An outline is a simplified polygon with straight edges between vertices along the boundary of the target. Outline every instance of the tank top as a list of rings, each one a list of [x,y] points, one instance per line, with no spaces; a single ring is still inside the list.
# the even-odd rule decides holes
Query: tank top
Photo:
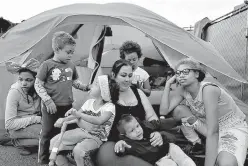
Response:
[[[136,87],[135,86],[131,86],[131,88],[136,97],[138,101],[138,104],[134,106],[125,106],[118,103],[115,104],[116,112],[116,113],[113,124],[112,128],[109,135],[108,140],[112,141],[116,141],[120,138],[118,136],[119,134],[119,133],[116,127],[117,124],[123,114],[130,114],[135,117],[142,121],[145,120],[145,116],[146,114],[143,106],[141,100],[140,96]]]
[[[221,91],[221,93],[218,99],[218,104],[217,108],[219,119],[219,129],[221,130],[227,128],[237,127],[239,125],[244,123],[246,117],[245,115],[239,108],[236,104],[232,97],[223,89],[219,87]],[[198,93],[195,99],[193,99],[189,92],[185,91],[184,90],[184,95],[183,95],[186,100],[186,105],[190,107],[192,114],[199,118],[200,118],[205,121],[206,117],[206,114],[203,99],[203,88],[208,85],[218,86],[215,84],[208,82],[201,82],[201,85]]]

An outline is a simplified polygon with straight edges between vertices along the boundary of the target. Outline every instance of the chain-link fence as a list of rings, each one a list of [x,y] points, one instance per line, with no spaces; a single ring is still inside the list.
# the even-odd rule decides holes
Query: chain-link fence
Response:
[[[248,28],[247,21],[248,8],[246,4],[245,6],[233,11],[222,17],[211,22],[205,29],[205,41],[211,42],[214,46],[231,66],[247,81],[248,73],[247,67],[248,65],[248,36],[247,32]],[[247,103],[248,101],[248,85],[234,80],[225,76],[223,76],[218,73],[213,73],[216,78],[231,92],[241,100]]]

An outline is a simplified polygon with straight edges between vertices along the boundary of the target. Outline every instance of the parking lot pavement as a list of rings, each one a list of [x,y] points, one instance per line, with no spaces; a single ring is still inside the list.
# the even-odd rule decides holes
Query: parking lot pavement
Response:
[[[21,156],[16,149],[12,146],[1,146],[0,144],[0,166],[40,166],[37,163],[37,153],[31,154],[33,155],[25,156]]]

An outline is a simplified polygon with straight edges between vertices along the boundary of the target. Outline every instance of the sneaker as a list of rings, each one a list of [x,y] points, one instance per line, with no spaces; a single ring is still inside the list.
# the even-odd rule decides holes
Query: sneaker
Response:
[[[32,154],[31,153],[31,151],[27,148],[21,147],[17,147],[18,150],[20,155],[25,156]]]

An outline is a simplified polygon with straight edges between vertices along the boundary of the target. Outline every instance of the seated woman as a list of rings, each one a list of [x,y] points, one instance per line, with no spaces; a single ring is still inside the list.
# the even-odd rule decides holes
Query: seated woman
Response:
[[[173,111],[173,116],[178,120],[182,122],[182,130],[184,135],[192,142],[201,142],[195,130],[206,137],[206,149],[205,166],[211,166],[215,165],[224,166],[222,165],[231,166],[243,166],[246,157],[247,149],[248,129],[246,121],[246,115],[241,111],[232,98],[226,91],[214,84],[209,82],[203,82],[205,75],[205,71],[198,62],[196,62],[190,59],[182,59],[176,66],[175,76],[167,81],[162,99],[160,111],[161,115],[166,115],[172,111]],[[180,86],[177,86],[173,93],[170,93],[170,87],[176,80]],[[188,107],[179,104],[185,99],[186,103]]]
[[[39,114],[41,110],[41,101],[39,97],[36,93],[34,87],[34,83],[36,74],[36,70],[39,65],[38,61],[32,59],[25,64],[21,67],[14,63],[10,62],[6,63],[7,70],[13,73],[18,73],[18,81],[12,85],[8,93],[6,104],[5,115],[5,127],[8,131],[12,140],[14,146],[18,148],[21,155],[27,155],[31,154],[30,148],[38,146],[39,135],[41,128],[41,117]]]
[[[141,165],[145,166],[149,166],[150,164],[138,158],[132,156],[128,156],[120,157],[116,156],[114,149],[115,142],[110,141],[118,141],[119,134],[116,127],[115,127],[117,123],[120,119],[123,114],[130,114],[137,118],[141,120],[146,120],[150,121],[155,120],[159,120],[153,109],[151,104],[146,96],[141,90],[136,88],[135,86],[131,86],[133,72],[131,63],[125,60],[119,60],[114,63],[112,70],[112,78],[120,85],[120,90],[119,101],[115,104],[116,108],[116,114],[112,129],[111,130],[109,138],[109,142],[104,143],[100,148],[97,155],[97,164],[100,166],[111,166],[117,165],[121,166],[134,165],[138,166]],[[161,134],[159,132],[155,132],[154,136],[151,139],[151,145],[154,146],[162,145],[163,143]]]

